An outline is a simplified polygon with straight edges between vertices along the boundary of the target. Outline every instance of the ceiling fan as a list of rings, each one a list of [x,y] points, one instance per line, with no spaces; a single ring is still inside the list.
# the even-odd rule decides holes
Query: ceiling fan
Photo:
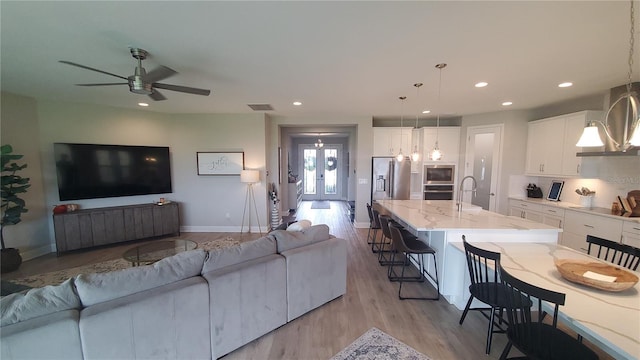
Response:
[[[152,71],[148,72],[142,67],[142,61],[148,57],[148,52],[139,48],[129,48],[133,57],[138,60],[138,64],[133,75],[126,77],[72,62],[61,60],[58,62],[70,65],[116,77],[127,81],[128,82],[108,83],[75,84],[79,86],[98,86],[121,85],[128,85],[131,92],[138,94],[149,95],[150,98],[156,101],[164,100],[167,98],[156,89],[161,89],[186,93],[207,96],[210,94],[210,90],[196,88],[183,86],[160,83],[156,82],[177,74],[176,71],[165,66],[160,66]]]

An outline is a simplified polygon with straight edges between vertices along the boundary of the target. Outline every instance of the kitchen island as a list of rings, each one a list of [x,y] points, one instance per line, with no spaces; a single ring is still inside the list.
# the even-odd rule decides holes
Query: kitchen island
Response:
[[[557,244],[560,229],[517,217],[503,215],[486,211],[467,203],[463,204],[463,211],[459,214],[454,201],[388,200],[380,200],[375,203],[381,212],[387,213],[411,232],[437,250],[437,261],[441,296],[462,311],[469,296],[468,287],[470,283],[461,236],[465,235],[467,240],[482,248],[501,253],[501,263],[512,275],[538,286],[566,294],[566,304],[560,307],[560,318],[561,322],[612,356],[617,359],[640,359],[640,283],[625,291],[618,293],[607,292],[572,283],[563,278],[554,266],[554,259],[589,259],[601,261],[590,256]],[[428,267],[429,272],[434,270],[431,262]],[[480,305],[474,302],[473,307]]]
[[[463,310],[469,297],[468,286],[470,282],[464,255],[448,245],[452,243],[460,243],[464,234],[468,242],[537,243],[548,243],[557,244],[558,236],[561,229],[517,217],[507,216],[485,210],[464,202],[462,212],[458,212],[454,201],[440,200],[378,200],[374,203],[380,207],[380,213],[387,213],[412,233],[435,249],[440,283],[440,293],[448,302]],[[428,272],[435,272],[433,261],[426,261]]]

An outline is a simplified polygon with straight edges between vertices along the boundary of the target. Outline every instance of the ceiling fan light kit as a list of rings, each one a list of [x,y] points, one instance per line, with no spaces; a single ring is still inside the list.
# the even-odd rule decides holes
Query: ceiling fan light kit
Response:
[[[175,70],[165,66],[160,66],[148,73],[142,65],[142,60],[145,60],[149,54],[146,50],[138,48],[130,48],[131,54],[138,62],[133,75],[126,77],[83,65],[68,61],[60,60],[59,62],[69,65],[97,72],[119,78],[128,81],[117,83],[105,83],[75,84],[79,86],[99,86],[122,85],[128,85],[130,92],[138,94],[147,95],[155,101],[166,100],[165,96],[156,89],[161,89],[198,95],[207,96],[212,92],[207,89],[202,89],[177,85],[166,84],[157,82],[177,74]]]

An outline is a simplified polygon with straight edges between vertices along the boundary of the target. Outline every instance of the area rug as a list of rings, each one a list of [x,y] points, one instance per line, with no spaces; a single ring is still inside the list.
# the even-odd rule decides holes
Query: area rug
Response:
[[[69,278],[74,277],[79,274],[95,273],[99,273],[124,269],[132,267],[131,263],[121,258],[118,259],[82,266],[56,271],[10,280],[14,284],[27,286],[33,288],[60,284]],[[224,239],[213,240],[201,243],[198,243],[198,249],[210,250],[215,249],[233,246],[241,242],[229,237]]]
[[[313,201],[311,207],[311,209],[330,209],[330,202],[328,201]]]
[[[430,358],[380,330],[376,328],[372,328],[344,349],[334,356],[331,360],[385,360],[389,359],[398,360],[430,360]]]

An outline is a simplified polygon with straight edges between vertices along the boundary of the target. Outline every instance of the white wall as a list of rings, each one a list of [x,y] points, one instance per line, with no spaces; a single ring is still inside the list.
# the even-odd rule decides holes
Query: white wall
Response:
[[[1,96],[1,144],[8,144],[12,145],[14,153],[25,155],[22,159],[18,160],[18,164],[27,164],[27,168],[19,172],[21,176],[30,178],[31,187],[19,197],[25,200],[28,211],[22,215],[22,221],[14,226],[8,226],[5,230],[5,246],[19,248],[24,259],[29,259],[50,252],[50,239],[47,219],[51,212],[51,208],[45,203],[43,178],[41,168],[42,161],[37,137],[38,131],[38,118],[36,110],[36,103],[34,99],[3,92]]]
[[[366,209],[366,203],[370,201],[370,188],[369,179],[371,175],[371,159],[373,151],[372,138],[373,140],[372,118],[367,116],[337,116],[327,115],[325,116],[299,117],[289,117],[275,116],[271,118],[271,139],[274,144],[279,143],[282,148],[283,159],[286,159],[286,153],[291,145],[288,139],[280,139],[280,128],[290,126],[310,126],[317,127],[348,126],[356,128],[356,133],[349,140],[353,147],[350,151],[350,178],[354,176],[353,198],[356,202],[356,209],[355,226],[360,227],[369,227],[369,221]],[[270,173],[277,174],[277,163],[271,165]],[[270,151],[277,153],[278,147],[274,145]],[[286,175],[286,163],[283,161],[284,171]],[[286,185],[286,177],[283,177],[283,184]],[[361,185],[358,180],[364,181]]]
[[[196,166],[196,152],[211,151],[244,151],[245,169],[256,169],[260,171],[260,183],[253,185],[260,223],[263,228],[267,228],[267,188],[268,180],[265,175],[266,165],[266,140],[264,115],[257,113],[241,115],[215,114],[166,114],[170,125],[170,139],[173,155],[172,169],[174,180],[174,196],[177,201],[184,202],[181,221],[185,231],[239,231],[245,202],[246,185],[239,183],[239,176],[198,176]],[[252,222],[253,227],[257,225],[254,218]]]
[[[460,174],[464,174],[464,169],[468,127],[473,126],[500,124],[504,124],[502,158],[497,160],[501,162],[501,174],[499,180],[497,195],[497,202],[496,211],[503,214],[507,214],[508,210],[508,202],[510,178],[511,175],[520,175],[524,174],[526,153],[527,126],[528,114],[523,111],[505,111],[503,112],[489,113],[474,115],[463,116],[461,127],[460,170]]]
[[[169,146],[171,153],[173,194],[162,194],[72,201],[84,208],[92,208],[153,202],[162,197],[181,203],[181,223],[183,231],[240,231],[247,186],[239,182],[239,176],[198,176],[196,168],[196,151],[243,151],[245,156],[245,168],[261,170],[261,182],[254,187],[261,228],[267,229],[266,154],[266,119],[264,114],[229,115],[225,114],[161,114],[146,110],[135,110],[85,104],[65,103],[47,100],[39,100],[2,93],[2,143],[12,143],[16,151],[24,154],[29,167],[25,175],[32,177],[32,186],[26,199],[30,210],[24,218],[23,223],[6,233],[8,246],[19,247],[27,259],[55,250],[51,209],[59,203],[53,148],[55,142]],[[10,240],[14,232],[19,233],[19,240]],[[251,224],[257,229],[255,218]]]

